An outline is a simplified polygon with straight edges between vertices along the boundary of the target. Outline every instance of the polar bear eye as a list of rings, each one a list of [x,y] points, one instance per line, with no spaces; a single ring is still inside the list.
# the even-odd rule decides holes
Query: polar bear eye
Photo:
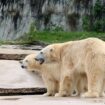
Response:
[[[54,51],[52,50],[54,49],[50,49],[50,52]]]
[[[39,52],[42,54],[43,54],[43,52]]]
[[[28,60],[25,61],[28,62]]]

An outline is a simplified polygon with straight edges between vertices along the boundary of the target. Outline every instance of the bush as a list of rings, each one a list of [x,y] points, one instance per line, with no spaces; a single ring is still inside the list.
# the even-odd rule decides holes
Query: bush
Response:
[[[94,32],[95,31],[101,32],[102,30],[102,20],[95,20],[93,28]]]
[[[84,16],[83,19],[83,29],[87,31],[92,31],[101,32],[105,32],[105,4],[103,4],[102,5],[101,0],[97,0],[94,7],[92,9],[91,7],[91,12],[90,16]]]
[[[83,19],[83,29],[86,31],[90,31],[90,25],[89,16],[84,16]]]

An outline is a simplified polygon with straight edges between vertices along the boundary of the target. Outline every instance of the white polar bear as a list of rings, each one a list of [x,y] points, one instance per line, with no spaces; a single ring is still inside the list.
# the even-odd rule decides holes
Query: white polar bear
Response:
[[[36,58],[36,60],[42,63],[43,64],[54,62],[56,61],[57,62],[61,65],[60,82],[60,84],[59,93],[55,95],[58,96],[66,96],[70,95],[72,88],[73,85],[76,78],[78,78],[79,77],[75,77],[75,74],[79,75],[80,74],[86,74],[87,79],[88,83],[88,91],[81,96],[84,97],[100,97],[102,94],[104,88],[103,88],[105,76],[105,42],[97,38],[89,38],[85,39],[76,41],[73,41],[62,43],[53,44],[46,47],[40,51]]]

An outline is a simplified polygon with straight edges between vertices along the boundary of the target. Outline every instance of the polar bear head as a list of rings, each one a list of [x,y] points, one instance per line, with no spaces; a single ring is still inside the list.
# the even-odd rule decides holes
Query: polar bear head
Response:
[[[41,50],[35,58],[35,60],[39,61],[41,65],[42,64],[45,63],[43,62],[48,63],[55,62],[60,60],[61,50],[61,44],[52,44],[50,45],[49,45]]]
[[[41,66],[40,67],[40,63],[37,61],[35,59],[36,54],[31,54],[27,56],[22,60],[20,61],[21,67],[28,70],[29,71],[34,71],[32,72],[36,71],[39,71]]]

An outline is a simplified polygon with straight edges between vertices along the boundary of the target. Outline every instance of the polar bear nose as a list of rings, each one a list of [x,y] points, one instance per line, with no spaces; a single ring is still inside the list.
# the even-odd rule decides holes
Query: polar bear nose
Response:
[[[22,68],[26,68],[22,65],[21,66]]]
[[[34,59],[37,61],[39,61],[39,59],[37,58]]]
[[[26,69],[27,69],[27,66],[21,65],[21,68]]]
[[[44,57],[44,55],[40,53],[41,54],[38,54],[35,58],[35,60],[40,62],[40,64],[43,64],[45,60]]]
[[[43,64],[45,60],[43,59],[45,58],[35,58],[35,60],[40,62],[40,64]]]

